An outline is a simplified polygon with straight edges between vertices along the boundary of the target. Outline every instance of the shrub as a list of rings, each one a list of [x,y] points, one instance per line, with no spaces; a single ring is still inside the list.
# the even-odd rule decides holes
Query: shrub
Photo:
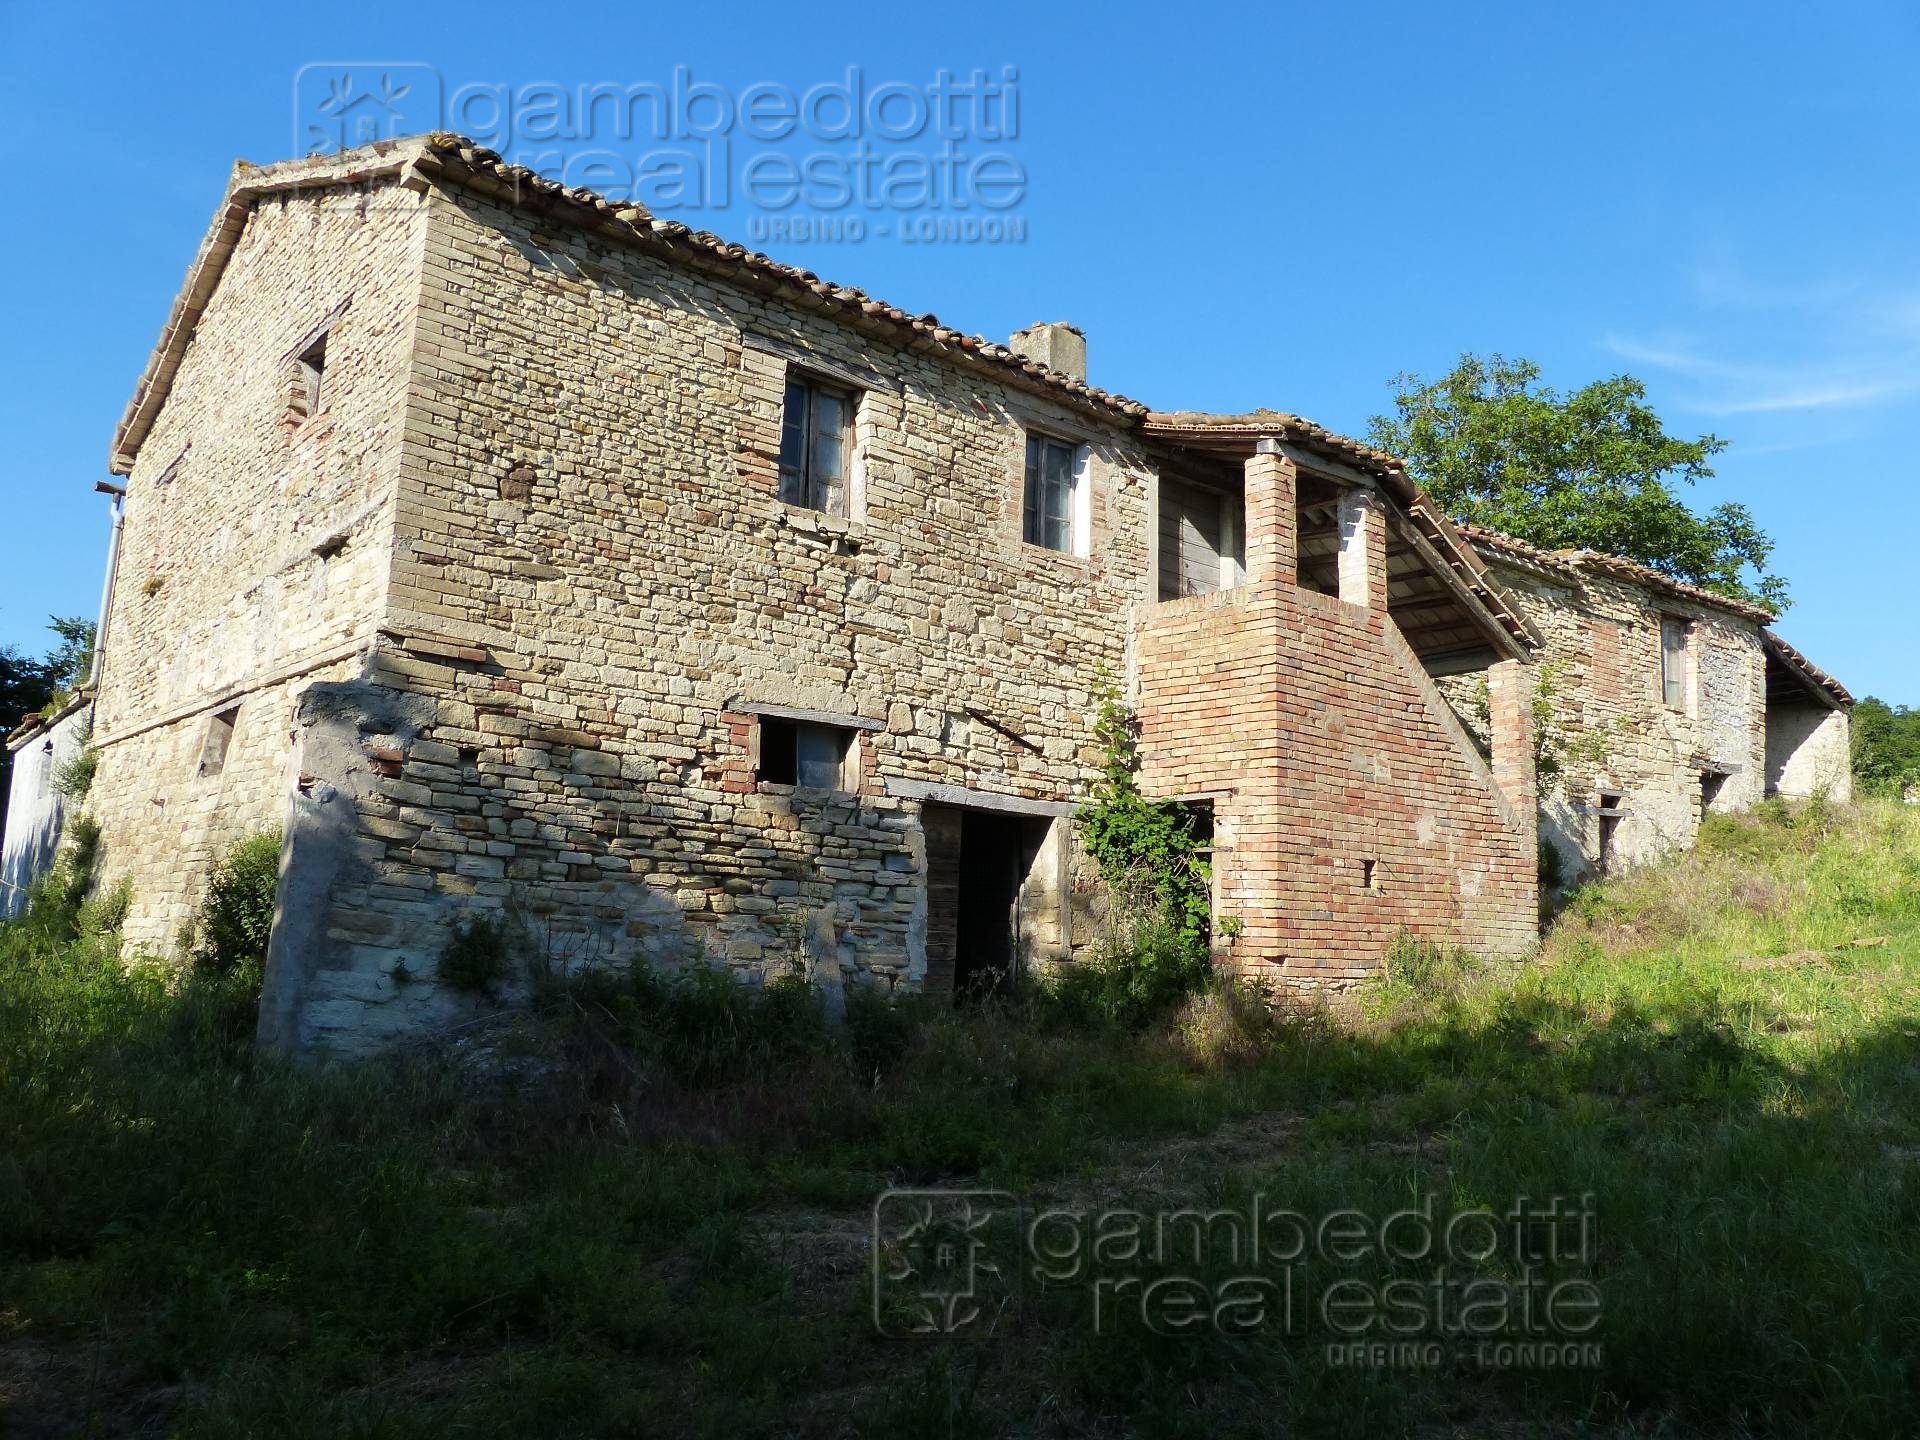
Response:
[[[124,878],[109,890],[91,895],[79,905],[75,919],[75,927],[81,937],[94,938],[117,934],[123,925],[130,907],[133,893],[131,880]]]
[[[1249,981],[1211,985],[1188,1000],[1175,1016],[1174,1031],[1189,1060],[1204,1069],[1229,1068],[1256,1063],[1281,1033],[1267,994]]]
[[[777,976],[760,985],[742,981],[726,968],[699,957],[678,971],[659,970],[637,962],[624,977],[600,977],[587,983],[588,993],[614,1015],[634,1051],[652,1056],[682,1078],[699,1081],[727,1079],[776,1070],[798,1057],[828,1051],[832,1042],[819,998],[805,975],[797,972]],[[869,1040],[880,1030],[861,1002],[862,1025]]]
[[[1053,998],[1071,1007],[1083,1003],[1119,1022],[1134,1025],[1173,1006],[1205,986],[1211,978],[1211,872],[1204,845],[1194,834],[1193,815],[1183,806],[1144,798],[1135,780],[1138,764],[1134,720],[1113,686],[1102,683],[1094,733],[1104,746],[1104,778],[1094,787],[1093,800],[1076,814],[1082,839],[1113,896],[1119,923],[1092,961],[1068,976]]]
[[[505,914],[498,912],[476,912],[455,918],[437,958],[437,975],[452,988],[468,993],[491,997],[508,972],[512,945],[512,923]]]
[[[1540,889],[1544,892],[1559,890],[1565,878],[1565,866],[1559,849],[1549,840],[1542,838],[1537,843],[1537,878]]]
[[[54,790],[64,798],[77,802],[83,800],[89,791],[98,769],[100,751],[87,742],[74,754],[56,768],[51,778]]]
[[[196,970],[211,978],[237,978],[255,986],[262,976],[274,918],[281,843],[278,831],[266,831],[243,838],[230,848],[212,876],[195,925],[197,940],[191,956]]]
[[[1044,977],[1037,977],[1030,998],[1039,1017],[1060,1027],[1115,1025],[1137,1030],[1206,988],[1214,978],[1210,955],[1164,915],[1150,914],[1112,928],[1088,958]]]
[[[844,1039],[850,1069],[857,1081],[870,1082],[892,1070],[907,1052],[917,1023],[933,1008],[924,996],[890,996],[876,985],[855,985],[848,991],[846,1007],[846,1029]]]
[[[1480,970],[1480,962],[1471,953],[1458,947],[1450,947],[1401,933],[1389,948],[1385,960],[1385,973],[1390,984],[1415,992],[1431,994],[1458,990]]]
[[[100,826],[85,814],[72,817],[65,825],[62,846],[52,868],[30,887],[25,924],[52,940],[69,940],[81,933],[80,916],[93,890],[100,851]]]

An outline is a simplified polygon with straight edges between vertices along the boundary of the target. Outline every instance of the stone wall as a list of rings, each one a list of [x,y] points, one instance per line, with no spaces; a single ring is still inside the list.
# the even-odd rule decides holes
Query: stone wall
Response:
[[[1811,700],[1804,704],[1771,704],[1767,716],[1766,758],[1768,790],[1793,798],[1802,798],[1824,793],[1832,801],[1843,803],[1852,798],[1849,713]]]
[[[454,915],[475,904],[516,911],[557,964],[703,951],[756,974],[793,962],[836,978],[917,983],[925,973],[928,900],[919,809],[934,787],[1059,805],[1082,795],[1100,759],[1090,734],[1097,674],[1123,671],[1130,613],[1147,586],[1148,461],[1119,425],[876,340],[744,288],[455,191],[435,191],[416,334],[389,608],[367,680],[422,701],[402,734],[374,730],[348,745],[337,718],[303,721],[301,771],[353,800],[358,825],[329,901],[339,920],[318,939],[327,953],[280,966],[302,995],[281,1014],[290,1043],[338,1043],[355,1028],[352,1006],[387,1015],[394,968],[427,978],[399,1003],[429,1005],[433,955]],[[852,513],[844,521],[779,503],[775,470],[783,386],[790,363],[861,379]],[[1024,545],[1020,529],[1025,434],[1029,425],[1089,446],[1092,506],[1085,558]],[[768,705],[836,717],[856,728],[857,782],[846,792],[805,792],[754,778],[757,712]],[[1033,943],[1057,956],[1068,942],[1056,865],[1034,880]]]
[[[1559,852],[1563,881],[1576,879],[1599,863],[1601,795],[1624,797],[1611,852],[1619,864],[1641,863],[1693,843],[1703,811],[1702,771],[1723,773],[1710,805],[1715,810],[1743,810],[1765,795],[1766,669],[1757,622],[1684,596],[1657,593],[1619,578],[1556,563],[1518,563],[1504,551],[1483,546],[1483,555],[1545,642],[1539,662],[1539,688],[1551,721],[1541,727],[1550,759],[1540,787],[1541,834]],[[1667,707],[1662,683],[1661,620],[1667,615],[1690,622],[1683,705]],[[1484,739],[1479,681],[1473,676],[1452,676],[1438,682],[1464,721]]]
[[[281,823],[286,803],[295,696],[315,678],[353,673],[378,621],[390,566],[393,494],[425,216],[419,197],[395,186],[367,192],[343,187],[276,197],[257,204],[198,323],[160,415],[132,467],[100,674],[95,739],[103,755],[88,807],[103,823],[104,883],[131,878],[135,897],[125,932],[132,945],[165,949],[197,905],[211,862],[235,837]],[[331,319],[320,411],[297,421],[288,414],[296,348]],[[202,764],[212,718],[238,706],[237,726],[223,767]]]

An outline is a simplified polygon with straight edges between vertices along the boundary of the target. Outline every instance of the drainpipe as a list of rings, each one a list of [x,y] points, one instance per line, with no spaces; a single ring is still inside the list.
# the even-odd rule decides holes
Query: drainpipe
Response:
[[[101,599],[97,614],[96,633],[88,673],[78,686],[81,691],[97,692],[109,621],[111,600],[121,536],[125,488],[105,481],[96,482],[95,490],[110,496],[112,522]]]

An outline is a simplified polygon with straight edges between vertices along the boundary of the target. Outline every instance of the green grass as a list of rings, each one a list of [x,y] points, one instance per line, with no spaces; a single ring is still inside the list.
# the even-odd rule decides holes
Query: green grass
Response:
[[[1914,1429],[1920,1396],[1920,812],[1877,804],[1714,823],[1697,855],[1575,896],[1538,959],[1516,968],[1413,953],[1352,1006],[1269,1018],[1237,996],[1212,994],[1144,1035],[1086,1026],[1055,1007],[854,1013],[850,1040],[829,1035],[790,988],[757,1007],[702,983],[595,981],[479,1047],[308,1074],[267,1066],[251,1055],[249,999],[238,980],[121,973],[100,942],[20,925],[0,931],[0,1435],[1351,1435],[1520,1433],[1893,1435]],[[1430,1195],[1442,1211],[1553,1194],[1594,1196],[1603,1360],[1593,1369],[1372,1368],[1330,1364],[1323,1335],[1159,1335],[1134,1322],[1095,1333],[1084,1287],[1027,1287],[1018,1329],[991,1339],[932,1344],[874,1335],[864,1245],[872,1199],[885,1187],[953,1184],[1012,1190],[1034,1208],[1245,1204],[1383,1214]]]

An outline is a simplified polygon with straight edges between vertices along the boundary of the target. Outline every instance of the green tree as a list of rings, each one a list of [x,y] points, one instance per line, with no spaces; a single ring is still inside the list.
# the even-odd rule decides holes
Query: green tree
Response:
[[[1890,706],[1877,698],[1867,697],[1856,704],[1851,715],[1851,736],[1854,776],[1861,788],[1872,793],[1897,793],[1909,784],[1920,784],[1920,711],[1906,706]]]
[[[56,688],[51,670],[46,662],[29,659],[10,647],[0,647],[0,731],[10,732],[25,718],[40,710],[49,702]]]
[[[59,636],[60,644],[48,654],[44,662],[58,690],[70,691],[88,676],[92,663],[95,634],[95,622],[81,618],[52,616],[48,626]]]
[[[1566,394],[1537,384],[1541,370],[1533,361],[1466,355],[1449,373],[1430,383],[1408,373],[1395,378],[1396,415],[1372,417],[1369,434],[1374,444],[1404,459],[1409,471],[1448,513],[1548,548],[1590,548],[1630,558],[1678,580],[1781,611],[1789,604],[1785,580],[1765,568],[1773,546],[1744,505],[1726,502],[1701,515],[1687,506],[1676,489],[1714,474],[1708,462],[1727,443],[1711,434],[1690,440],[1669,434],[1647,401],[1644,384],[1627,374],[1603,379]]]

